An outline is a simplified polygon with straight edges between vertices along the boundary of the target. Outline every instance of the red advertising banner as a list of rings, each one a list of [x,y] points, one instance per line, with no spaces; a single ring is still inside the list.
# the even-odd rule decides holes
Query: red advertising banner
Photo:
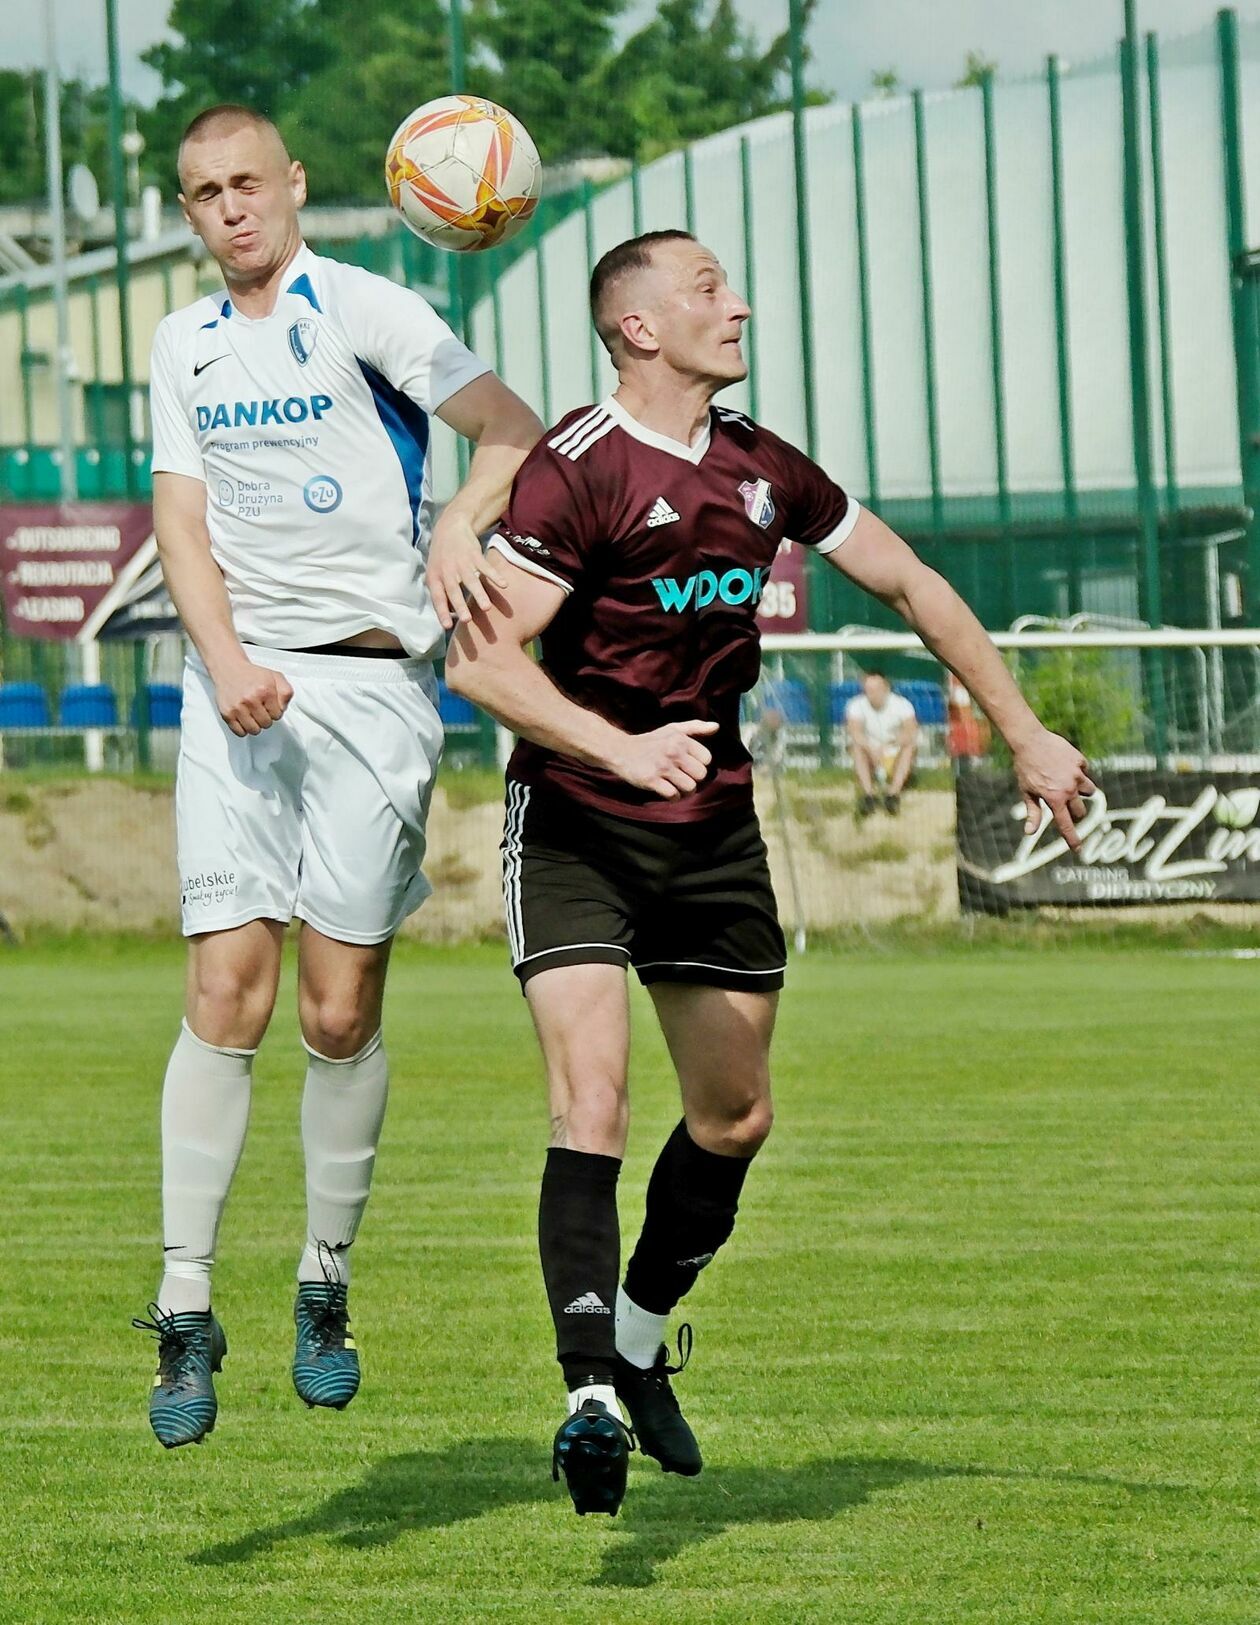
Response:
[[[784,540],[781,544],[757,610],[757,619],[762,631],[794,633],[809,631],[808,600],[808,586],[805,562],[805,549],[790,540]]]
[[[69,640],[79,636],[116,584],[128,564],[152,534],[152,515],[150,505],[133,503],[86,503],[82,504],[0,505],[0,580],[7,628],[20,637]]]

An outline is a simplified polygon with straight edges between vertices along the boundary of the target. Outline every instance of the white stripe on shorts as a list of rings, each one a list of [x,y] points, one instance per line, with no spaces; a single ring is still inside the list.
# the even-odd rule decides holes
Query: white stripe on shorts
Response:
[[[504,850],[503,883],[505,914],[511,959],[514,966],[524,958],[524,935],[521,902],[521,878],[523,825],[529,797],[529,787],[516,781],[509,781]]]

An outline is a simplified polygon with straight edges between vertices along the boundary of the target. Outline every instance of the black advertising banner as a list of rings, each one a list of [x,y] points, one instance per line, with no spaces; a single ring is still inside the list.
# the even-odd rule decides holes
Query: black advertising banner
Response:
[[[996,914],[1017,906],[1084,906],[1260,900],[1260,773],[1123,771],[1107,773],[1079,828],[1083,847],[1072,855],[1046,813],[1036,834],[1024,835],[1025,808],[1010,776],[977,772],[957,777],[958,886],[963,909]]]

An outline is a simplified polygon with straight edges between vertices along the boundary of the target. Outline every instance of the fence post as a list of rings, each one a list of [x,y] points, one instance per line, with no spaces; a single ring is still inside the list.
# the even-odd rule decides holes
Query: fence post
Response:
[[[987,236],[990,332],[996,478],[1005,580],[1009,610],[1008,619],[1014,619],[1021,611],[1017,562],[1013,533],[1007,457],[1003,330],[1000,274],[996,160],[992,75],[985,72],[981,82]]]
[[[925,123],[923,91],[916,90],[912,93],[919,225],[925,396],[933,526],[938,537],[944,537],[944,522],[940,470],[939,428],[936,373],[934,310]]]
[[[1146,38],[1149,136],[1152,172],[1152,197],[1157,329],[1159,348],[1166,508],[1171,516],[1177,516],[1180,505],[1176,454],[1171,346],[1169,330],[1169,309],[1160,68],[1158,38],[1155,32],[1148,32]]]
[[[862,112],[861,105],[854,102],[851,112],[851,124],[854,178],[855,220],[859,292],[860,336],[862,365],[863,417],[867,470],[867,499],[875,507],[879,502],[879,475],[870,293],[869,247]]]
[[[1247,531],[1248,598],[1245,607],[1247,619],[1254,625],[1260,620],[1260,439],[1260,323],[1257,319],[1256,285],[1247,275],[1248,228],[1244,184],[1242,117],[1237,13],[1225,8],[1217,16],[1224,171],[1231,300],[1235,348],[1241,467],[1245,502],[1251,511]]]
[[[805,123],[804,58],[804,0],[789,0],[793,138],[793,161],[797,223],[797,259],[804,412],[807,450],[811,458],[817,456],[817,425],[811,253]]]

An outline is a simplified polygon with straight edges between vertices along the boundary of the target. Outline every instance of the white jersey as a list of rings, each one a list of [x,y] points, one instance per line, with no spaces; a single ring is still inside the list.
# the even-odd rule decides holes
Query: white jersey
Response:
[[[418,294],[360,268],[315,255],[304,244],[289,267],[271,316],[248,319],[221,293],[167,316],[156,330],[151,365],[153,469],[204,480],[210,545],[226,582],[236,634],[245,642],[280,648],[304,648],[332,642],[377,626],[393,632],[411,654],[430,658],[440,651],[443,634],[423,583],[432,518],[428,416],[464,385],[488,371]]]
[[[868,742],[883,751],[894,749],[900,744],[901,730],[906,721],[915,719],[913,705],[901,695],[890,693],[884,705],[877,709],[863,693],[848,701],[845,712],[846,721],[859,723]]]

